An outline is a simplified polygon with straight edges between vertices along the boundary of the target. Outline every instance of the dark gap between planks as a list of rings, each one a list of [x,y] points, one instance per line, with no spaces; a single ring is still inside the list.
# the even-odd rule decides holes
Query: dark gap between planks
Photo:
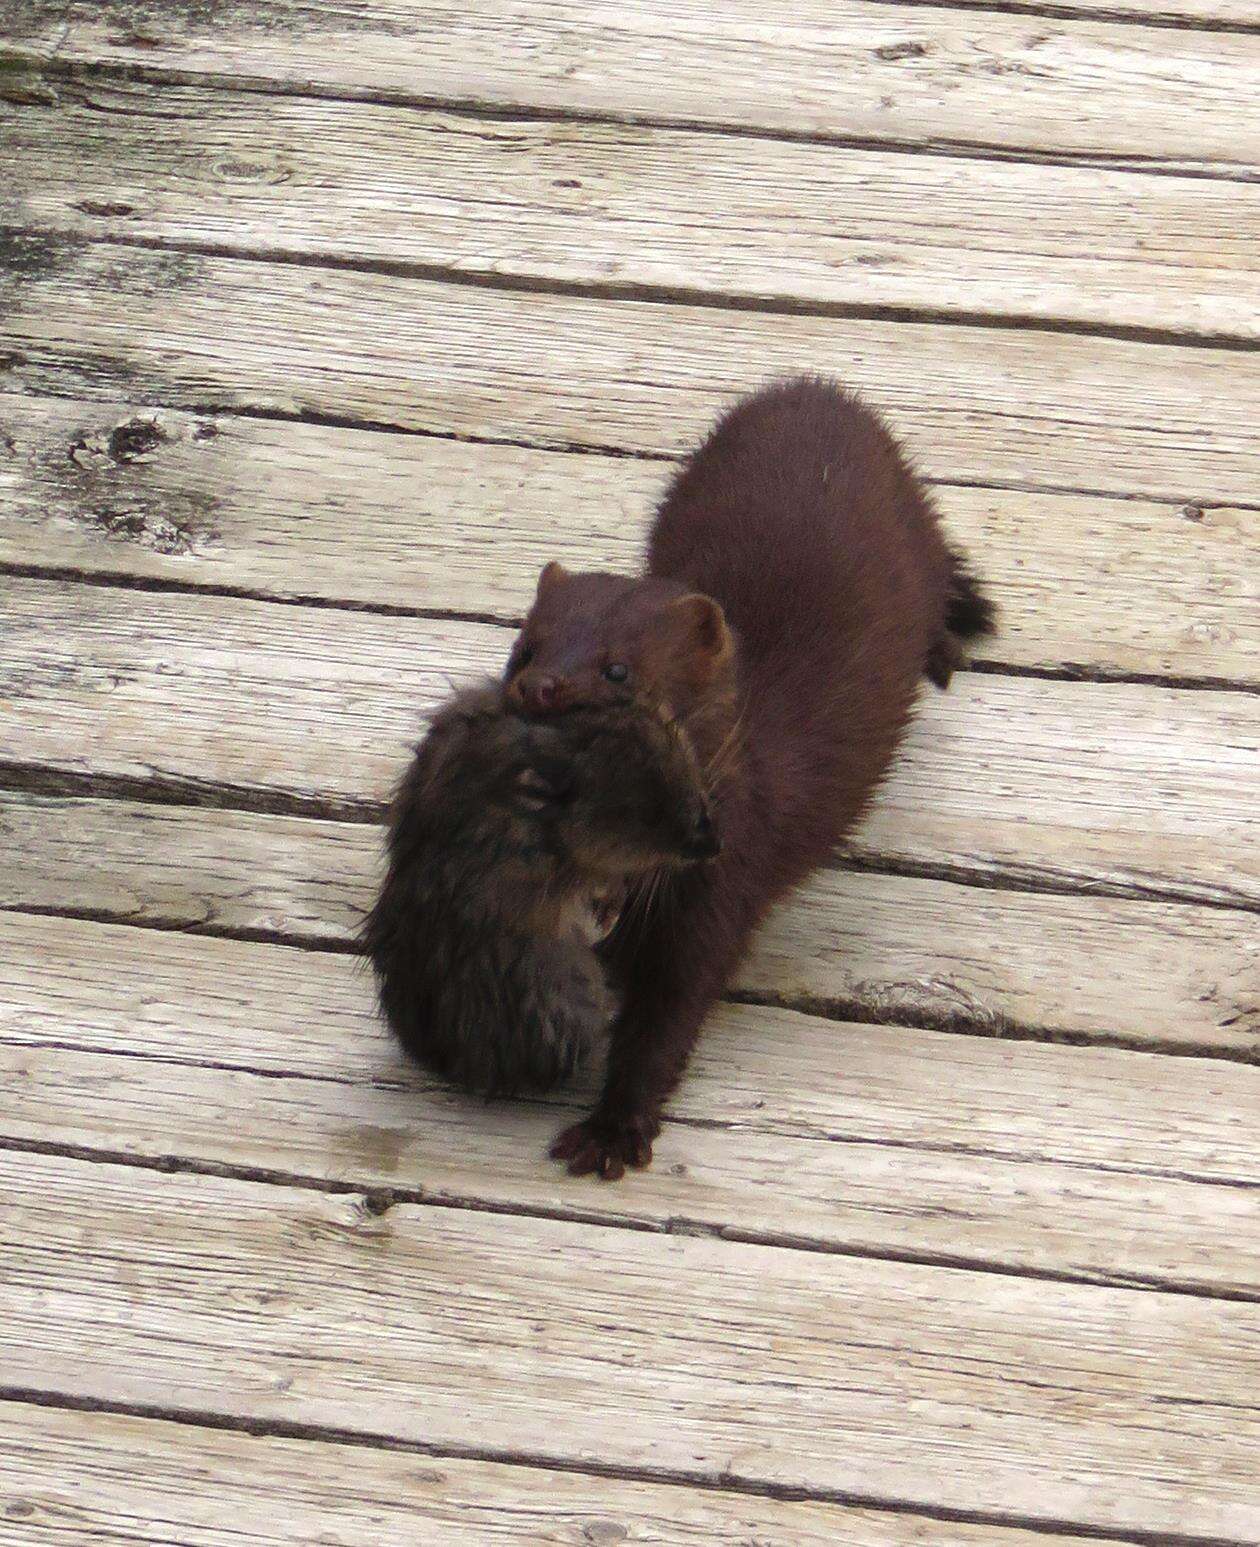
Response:
[[[168,1175],[196,1175],[338,1196],[359,1196],[365,1213],[377,1218],[399,1205],[522,1218],[544,1219],[596,1228],[655,1235],[679,1235],[859,1260],[886,1261],[947,1271],[1147,1293],[1176,1294],[1180,1297],[1234,1303],[1260,1303],[1260,1291],[1235,1290],[1135,1273],[1127,1275],[1081,1272],[998,1262],[959,1254],[853,1246],[824,1242],[788,1233],[749,1231],[674,1215],[662,1224],[616,1213],[615,1209],[553,1206],[486,1199],[414,1186],[380,1185],[321,1178],[264,1167],[244,1166],[173,1155],[152,1157],[82,1145],[0,1137],[0,1152],[67,1159]],[[585,1184],[593,1190],[605,1185],[592,1178],[574,1179],[575,1190]]]
[[[982,141],[943,139],[929,142],[832,132],[749,125],[739,120],[720,121],[696,120],[680,115],[568,107],[553,108],[524,101],[510,104],[472,97],[450,98],[437,94],[241,76],[219,71],[200,72],[177,67],[162,68],[136,62],[76,61],[11,50],[3,57],[25,67],[27,92],[31,77],[120,80],[157,86],[172,85],[416,110],[501,121],[564,122],[670,129],[738,138],[967,159],[1097,168],[1157,176],[1192,177],[1218,181],[1260,182],[1260,170],[1238,163],[1186,164],[1136,151],[1125,154],[1039,151],[1034,145],[1011,150]],[[1172,21],[1174,30],[1253,33],[1260,31],[1241,24],[1217,24],[1201,27]],[[1094,17],[1070,11],[1063,19],[1076,21],[1107,20],[1140,26],[1144,19],[1120,12],[1113,17]],[[1037,9],[1011,6],[1010,14],[1038,14]],[[988,4],[974,8],[1002,13],[1003,7]],[[923,4],[925,0],[897,0],[909,6]],[[52,105],[41,99],[32,105]],[[944,9],[926,0],[931,9]]]
[[[132,1403],[4,1384],[0,1389],[0,1401],[80,1412],[150,1419],[196,1428],[390,1451],[439,1459],[482,1461],[548,1471],[795,1502],[820,1502],[958,1525],[997,1526],[1051,1536],[1067,1536],[1087,1541],[1114,1542],[1123,1547],[1254,1547],[1254,1543],[1219,1536],[1101,1527],[1070,1520],[1045,1519],[1006,1512],[974,1512],[880,1496],[742,1479],[728,1472],[690,1473],[673,1468],[632,1466],[483,1447],[443,1446],[401,1439],[385,1432],[359,1431],[277,1418],[254,1418],[148,1403]]]

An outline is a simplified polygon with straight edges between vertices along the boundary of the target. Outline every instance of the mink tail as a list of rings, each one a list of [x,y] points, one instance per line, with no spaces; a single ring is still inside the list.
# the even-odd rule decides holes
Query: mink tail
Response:
[[[925,666],[925,674],[938,688],[948,688],[954,670],[962,664],[966,655],[966,645],[973,640],[994,634],[997,621],[997,610],[958,551],[951,549],[949,554],[950,572],[943,632],[930,651]]]

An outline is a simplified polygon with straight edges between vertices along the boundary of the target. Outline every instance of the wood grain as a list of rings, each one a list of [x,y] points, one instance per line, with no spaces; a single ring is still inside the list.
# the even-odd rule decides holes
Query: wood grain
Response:
[[[401,771],[427,712],[457,683],[501,666],[511,635],[496,625],[377,616],[223,598],[11,579],[0,594],[0,622],[7,644],[0,666],[0,760],[76,773],[175,781],[185,790],[296,797],[376,809]],[[858,856],[1063,886],[1086,884],[1139,894],[1254,905],[1260,896],[1260,846],[1248,840],[1260,813],[1255,793],[1260,767],[1260,698],[1253,694],[1039,680],[965,673],[947,694],[926,694],[900,761],[850,848]]]
[[[1255,1199],[1237,1187],[1001,1159],[671,1123],[658,1142],[652,1171],[626,1188],[568,1178],[545,1153],[557,1130],[578,1116],[578,1107],[455,1104],[439,1094],[187,1067],[132,1057],[0,1047],[0,1133],[7,1143],[72,1146],[75,1153],[138,1157],[162,1169],[181,1164],[390,1189],[464,1206],[745,1240],[822,1252],[856,1253],[1085,1282],[1138,1286],[1260,1301]],[[258,1029],[284,1036],[285,1020]]]
[[[556,553],[572,566],[633,571],[641,561],[642,538],[669,468],[629,458],[466,443],[432,438],[102,404],[0,395],[0,563],[240,590],[265,596],[414,609],[465,611],[518,619],[529,605],[538,569]],[[1001,633],[978,650],[979,659],[1015,665],[1260,683],[1260,511],[943,485],[935,491],[951,531],[973,555],[1002,611]]]
[[[584,285],[654,287],[750,303],[909,308],[949,316],[1051,321],[1260,340],[1260,185],[979,159],[932,157],[681,132],[644,126],[500,119],[139,82],[63,84],[53,105],[0,106],[0,178],[8,183],[16,223],[75,235],[214,245],[248,256],[269,253],[445,267],[471,274],[522,276]]]
[[[942,881],[830,871],[817,875],[771,917],[736,982],[741,991],[797,1003],[824,1003],[846,1013],[935,1025],[959,1024],[1000,1034],[1019,1032],[1260,1059],[1260,959],[1254,915],[1194,905],[1000,892]],[[258,814],[86,799],[63,801],[13,792],[0,795],[0,830],[7,856],[0,864],[0,907],[73,911],[105,919],[268,936],[309,943],[344,944],[351,939],[374,893],[380,839],[375,827]]]
[[[153,952],[140,931],[63,921],[3,919],[5,941],[68,962],[53,981],[17,966],[0,980],[0,1141],[71,1146],[77,1152],[233,1168],[357,1187],[382,1187],[488,1207],[879,1255],[1260,1299],[1255,1199],[1234,1177],[1259,1163],[1260,1074],[1239,1068],[1192,1083],[1213,1096],[1213,1116],[1171,1129],[1190,1104],[1177,1079],[1152,1077],[1141,1054],[1039,1060],[1041,1055],[895,1028],[868,1029],[744,1007],[724,1009],[693,1077],[685,1083],[649,1174],[617,1189],[571,1179],[545,1157],[551,1136],[593,1094],[589,1080],[553,1102],[483,1104],[458,1097],[406,1069],[374,1020],[366,977],[343,960],[266,945],[164,938]],[[1154,1092],[1133,1142],[1110,1136],[1119,1111]],[[974,1116],[997,1089],[1013,1112],[989,1108],[983,1135]],[[1066,1125],[1057,1114],[1078,1095],[1082,1102]],[[938,1114],[913,1129],[909,1117],[935,1107]],[[816,1094],[796,1100],[793,1081]]]
[[[436,1458],[324,1441],[253,1436],[143,1418],[0,1403],[0,1488],[7,1497],[0,1524],[2,1547],[80,1547],[88,1539],[102,1547],[168,1547],[174,1538],[184,1547],[308,1547],[316,1541],[354,1547],[464,1547],[472,1540],[572,1547],[614,1547],[623,1541],[645,1547],[695,1547],[716,1541],[798,1544],[802,1547],[922,1547],[925,1525],[921,1517],[814,1502],[798,1502],[450,1457]],[[931,1521],[933,1547],[1067,1547],[1072,1538],[1016,1529]]]
[[[1256,93],[1259,69],[1252,37],[1115,24],[1115,12],[1256,25],[1255,0],[1068,0],[1079,19],[958,10],[854,0],[731,0],[718,9],[702,0],[658,0],[630,7],[608,0],[535,0],[525,8],[505,0],[479,0],[476,5],[370,0],[348,9],[329,0],[218,4],[211,16],[184,8],[135,10],[133,0],[47,1],[31,17],[29,0],[10,0],[10,34],[26,56],[55,56],[62,64],[106,61],[321,92],[386,94],[408,102],[449,100],[829,137],[891,140],[929,148],[945,146],[1183,162],[1227,171],[1255,164],[1258,133],[1246,104]]]
[[[1201,503],[1255,503],[1260,474],[1260,427],[1252,410],[1260,375],[1256,352],[1132,342],[1039,331],[754,313],[703,306],[596,299],[102,245],[48,237],[15,239],[16,259],[0,279],[0,382],[13,390],[162,401],[170,406],[244,408],[273,415],[309,415],[480,438],[674,455],[692,447],[719,408],[769,377],[815,370],[838,376],[886,412],[927,475],[952,481],[1140,493]]]
[[[717,1124],[735,1131],[995,1158],[1007,1161],[1246,1187],[1256,1180],[1258,1074],[1237,1064],[1097,1048],[996,1040],[891,1026],[840,1023],[788,1010],[729,1004],[720,1006],[669,1111],[680,1124]],[[374,1011],[368,976],[354,958],[263,943],[203,938],[67,919],[0,913],[3,1040],[13,1047],[122,1057],[414,1092],[417,1102],[446,1108],[463,1105],[405,1066]],[[384,1162],[385,1145],[368,1153],[365,1142],[338,1162]],[[476,1104],[472,1120],[489,1122],[507,1107]],[[190,997],[185,985],[195,978],[201,991]],[[112,1143],[128,1143],[121,1128]]]
[[[683,1480],[720,1478],[1019,1519],[1250,1541],[1259,1528],[1260,1306],[1068,1284],[404,1204],[378,1216],[355,1197],[12,1153],[0,1157],[0,1239],[7,1264],[1,1337],[9,1380],[24,1386],[394,1435],[443,1447],[482,1447],[491,1434],[501,1453],[667,1471]]]

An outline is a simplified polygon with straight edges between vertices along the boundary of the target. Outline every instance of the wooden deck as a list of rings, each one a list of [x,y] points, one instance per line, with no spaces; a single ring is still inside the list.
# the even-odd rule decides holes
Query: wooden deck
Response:
[[[1260,1518],[1260,15],[1257,0],[897,0],[0,0],[0,1547],[716,1543],[785,1547],[1048,1547],[1088,1538],[1148,1547],[1256,1547]],[[374,883],[382,802],[427,711],[460,679],[500,663],[544,559],[630,568],[669,464],[739,391],[800,368],[835,373],[888,412],[1004,607],[1004,630],[924,716],[870,823],[769,925],[707,1035],[647,1172],[613,1186],[569,1179],[545,1159],[546,1141],[582,1099],[484,1107],[458,1099],[405,1069],[377,1021],[351,937]]]

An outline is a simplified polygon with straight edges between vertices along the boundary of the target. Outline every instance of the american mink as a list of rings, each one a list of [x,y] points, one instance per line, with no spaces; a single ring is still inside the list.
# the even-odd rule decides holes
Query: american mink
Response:
[[[559,1136],[551,1152],[576,1174],[595,1172],[610,1180],[649,1162],[665,1099],[680,1078],[700,1027],[770,905],[821,863],[856,823],[886,771],[909,720],[921,676],[945,688],[968,640],[993,630],[993,609],[958,553],[945,543],[937,512],[887,427],[856,398],[823,379],[799,379],[776,384],[734,406],[681,468],[663,497],[651,533],[646,574],[634,579],[547,566],[505,671],[509,697],[531,716],[558,724],[576,707],[614,706],[634,693],[666,706],[684,725],[707,772],[723,852],[712,865],[672,875],[645,909],[633,896],[603,949],[624,997],[612,1030],[605,1087],[594,1113]]]
[[[494,1095],[546,1090],[568,1078],[605,1036],[617,1005],[593,946],[609,930],[630,882],[711,855],[717,848],[703,783],[689,739],[658,706],[644,709],[631,702],[567,716],[562,724],[532,725],[508,709],[501,684],[493,683],[457,694],[435,718],[399,788],[389,817],[387,879],[362,931],[386,1016],[406,1050],[421,1064],[471,1091]]]

